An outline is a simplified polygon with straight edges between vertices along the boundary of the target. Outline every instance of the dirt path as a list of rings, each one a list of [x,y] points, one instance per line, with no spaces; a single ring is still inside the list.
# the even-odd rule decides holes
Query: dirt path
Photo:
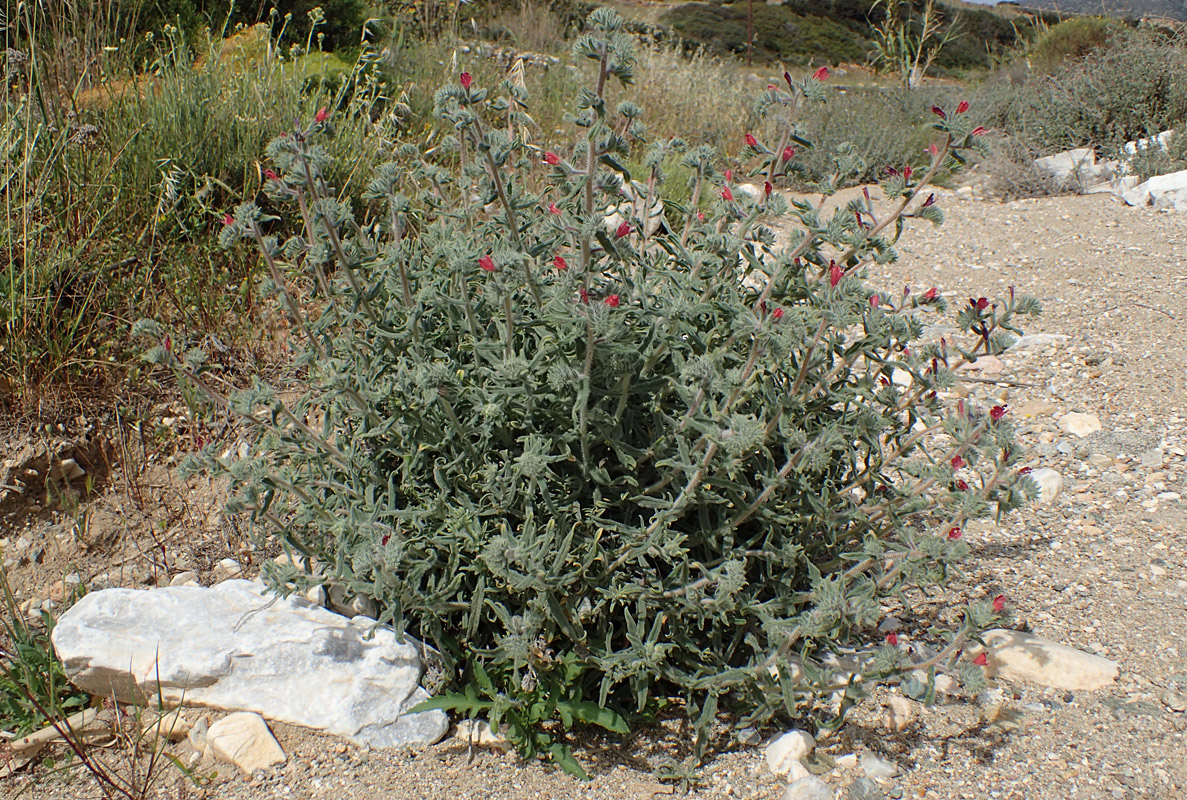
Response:
[[[949,221],[942,227],[917,226],[902,237],[900,261],[875,280],[887,287],[937,287],[957,298],[1003,293],[1012,285],[1043,300],[1046,313],[1032,328],[1049,339],[1003,356],[1005,385],[968,383],[972,395],[1008,401],[1035,465],[1060,471],[1065,488],[1050,506],[1034,506],[1002,524],[971,525],[967,535],[975,549],[966,578],[930,610],[956,605],[965,597],[1008,595],[1017,619],[1041,636],[1105,655],[1122,665],[1117,686],[1094,693],[1075,693],[1004,684],[980,701],[956,697],[919,712],[907,729],[893,733],[883,722],[884,693],[860,707],[841,734],[821,740],[819,750],[833,757],[873,751],[897,763],[900,772],[871,794],[845,793],[857,773],[841,769],[823,776],[842,798],[1118,798],[1170,800],[1187,796],[1187,716],[1179,700],[1187,691],[1187,554],[1187,461],[1187,216],[1127,208],[1108,197],[1066,197],[996,204],[942,192],[939,199]],[[249,782],[229,771],[200,792],[218,798],[588,798],[645,798],[672,790],[655,782],[644,763],[677,740],[642,736],[622,752],[593,746],[578,754],[596,775],[584,784],[538,764],[520,765],[514,756],[482,751],[469,758],[464,746],[450,740],[419,755],[371,751],[279,724],[275,730],[290,759],[282,769]],[[156,525],[163,516],[164,558],[155,560],[142,529],[126,530],[120,540],[138,581],[192,567],[206,580],[215,560],[244,546],[210,502],[214,488],[195,494],[162,465],[152,491],[167,514],[137,511]],[[35,603],[69,563],[99,569],[98,556],[69,549],[64,532],[70,521],[44,513],[7,523],[47,557],[13,566],[14,582]],[[783,798],[784,781],[767,774],[759,747],[723,754],[704,769],[696,798]],[[40,798],[91,797],[94,793],[88,781],[43,777],[24,796]],[[1081,440],[1058,430],[1056,419],[1070,410],[1097,414],[1103,431]],[[118,491],[95,504],[113,526],[133,524],[112,509],[135,505]],[[0,785],[3,796],[19,784]]]

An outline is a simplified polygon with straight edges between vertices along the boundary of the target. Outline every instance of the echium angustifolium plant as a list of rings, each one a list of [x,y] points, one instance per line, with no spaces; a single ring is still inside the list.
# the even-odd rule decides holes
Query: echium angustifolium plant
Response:
[[[882,185],[890,210],[879,213],[867,196],[824,218],[818,208],[772,191],[795,168],[796,104],[824,101],[826,73],[767,89],[758,108],[785,121],[783,140],[766,144],[748,134],[745,155],[762,190],[745,192],[709,149],[678,140],[649,140],[638,106],[606,103],[608,81],[632,82],[632,45],[615,13],[598,10],[574,48],[596,65],[596,84],[576,98],[576,143],[540,153],[518,140],[514,118],[527,101],[512,85],[491,93],[466,75],[436,94],[436,113],[453,135],[433,160],[411,144],[373,177],[359,218],[324,180],[326,117],[271,142],[268,193],[276,208],[297,208],[300,223],[286,242],[268,232],[276,219],[249,202],[227,217],[222,241],[257,244],[303,345],[309,392],[287,407],[262,383],[228,397],[206,378],[205,354],[156,346],[150,356],[260,431],[251,459],[227,460],[208,447],[187,466],[229,472],[236,492],[232,505],[306,564],[315,561],[351,592],[374,599],[385,621],[441,650],[451,691],[430,702],[503,724],[524,757],[544,756],[580,773],[563,737],[577,721],[617,731],[664,708],[680,708],[695,724],[699,759],[721,713],[732,712],[748,724],[809,712],[831,694],[842,711],[878,680],[903,679],[921,697],[937,667],[977,687],[981,668],[958,659],[963,646],[997,618],[1002,601],[972,603],[935,657],[914,664],[905,649],[875,638],[885,599],[910,587],[943,585],[969,548],[959,533],[967,520],[1014,509],[1037,489],[1019,470],[1007,409],[946,405],[938,393],[952,385],[957,365],[1006,348],[1019,317],[1039,310],[1023,297],[972,300],[955,315],[963,343],[923,341],[923,319],[947,310],[936,290],[886,293],[871,287],[907,217],[941,221],[926,183],[977,141],[964,105],[938,117],[927,164],[889,169]],[[657,213],[665,160],[676,152],[693,174],[692,204]],[[297,591],[325,578],[272,563],[265,576],[278,593]],[[304,278],[326,305],[314,322],[303,319],[289,285]],[[847,680],[823,666],[828,652],[857,654],[858,668]],[[640,151],[648,173],[635,179],[621,165]],[[608,218],[626,183],[636,201]],[[764,222],[790,220],[785,244]]]

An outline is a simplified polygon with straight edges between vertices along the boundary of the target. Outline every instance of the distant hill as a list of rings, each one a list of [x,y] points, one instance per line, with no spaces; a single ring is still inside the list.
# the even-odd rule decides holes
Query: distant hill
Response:
[[[1187,0],[1103,0],[1035,0],[1026,0],[1019,5],[1031,8],[1060,11],[1075,14],[1098,15],[1103,13],[1120,18],[1139,18],[1144,16],[1161,17],[1183,21],[1187,21]]]

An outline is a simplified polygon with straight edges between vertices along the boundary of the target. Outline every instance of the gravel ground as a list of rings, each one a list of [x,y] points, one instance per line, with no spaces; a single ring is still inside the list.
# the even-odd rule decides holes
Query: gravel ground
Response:
[[[1105,196],[1047,198],[1001,204],[938,191],[946,225],[910,227],[900,243],[901,262],[886,268],[884,286],[937,287],[956,298],[1002,293],[1010,284],[1043,300],[1045,312],[1029,331],[1052,336],[1006,354],[994,383],[965,383],[972,396],[1008,402],[1034,465],[1059,470],[1065,487],[1051,504],[1032,506],[1001,524],[970,524],[966,534],[974,549],[965,578],[913,614],[939,613],[969,597],[1008,595],[1017,621],[1040,636],[1112,658],[1122,666],[1117,685],[1097,692],[1068,692],[1002,683],[981,698],[950,697],[930,709],[912,706],[906,728],[895,731],[884,711],[896,692],[887,688],[857,709],[841,733],[819,739],[818,752],[835,759],[870,752],[894,762],[899,773],[877,783],[855,782],[861,772],[843,765],[821,775],[840,798],[1014,798],[1021,800],[1112,798],[1171,800],[1187,796],[1187,665],[1187,521],[1182,496],[1187,495],[1187,336],[1187,216],[1128,208]],[[161,796],[228,798],[501,798],[645,798],[674,792],[654,779],[647,765],[680,747],[676,732],[646,732],[619,749],[594,741],[577,754],[595,776],[586,784],[548,767],[487,750],[472,753],[454,739],[417,754],[370,751],[296,728],[276,724],[274,730],[290,759],[282,768],[246,779],[225,767],[201,788],[185,788],[175,771],[164,773]],[[119,538],[140,581],[184,565],[206,572],[218,557],[243,545],[226,531],[207,494],[179,486],[163,468],[157,478],[162,505],[173,508],[166,545],[192,540],[186,563],[154,564],[141,535]],[[760,746],[721,754],[703,769],[692,798],[783,798],[787,781],[767,773]],[[63,520],[45,512],[9,521],[33,546],[50,541],[42,561],[13,567],[13,582],[33,604],[80,554],[61,552]],[[86,779],[41,771],[0,786],[0,795],[55,799],[98,796]],[[1103,430],[1082,439],[1059,430],[1057,418],[1072,411],[1098,415]],[[117,491],[97,504],[97,510],[128,522],[110,508],[121,502]],[[913,617],[902,615],[908,634]]]

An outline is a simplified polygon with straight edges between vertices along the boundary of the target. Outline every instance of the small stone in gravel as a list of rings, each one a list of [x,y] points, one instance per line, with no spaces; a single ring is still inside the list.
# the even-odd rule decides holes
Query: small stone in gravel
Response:
[[[785,795],[785,800],[833,800],[833,790],[823,781],[815,776],[809,775],[798,780],[788,786]]]
[[[243,572],[242,566],[234,559],[230,558],[225,558],[218,562],[212,571],[211,576],[211,583],[215,584],[241,576]]]
[[[1032,635],[1013,630],[993,629],[984,634],[988,659],[986,672],[989,677],[997,676],[1059,689],[1074,690],[1094,690],[1110,685],[1117,677],[1120,668],[1116,662]],[[980,646],[968,650],[970,657],[978,656]]]
[[[898,766],[893,762],[871,753],[863,753],[859,760],[859,764],[862,770],[869,778],[880,779],[889,779],[898,773]]]
[[[799,730],[793,730],[780,736],[769,743],[766,748],[765,753],[766,762],[771,772],[777,775],[785,775],[789,773],[795,764],[812,752],[815,746],[815,739],[806,732]]]
[[[905,730],[914,720],[917,714],[917,707],[914,701],[905,697],[893,696],[886,702],[886,712],[883,718],[883,723],[889,730],[899,732]]]
[[[847,796],[848,800],[885,800],[886,795],[881,790],[878,785],[868,778],[859,778],[847,787]]]
[[[173,586],[198,585],[198,576],[196,572],[190,571],[185,571],[178,574],[172,578],[169,585]]]
[[[1038,503],[1049,504],[1062,492],[1064,483],[1062,475],[1058,471],[1048,468],[1040,468],[1032,471],[1029,476],[1038,484],[1039,490]]]
[[[1168,689],[1163,694],[1162,699],[1165,705],[1171,710],[1175,712],[1182,712],[1187,711],[1187,695],[1182,694],[1172,689]]]
[[[1015,416],[1023,418],[1035,418],[1050,415],[1055,413],[1057,409],[1056,405],[1048,401],[1028,401],[1017,406],[1014,410]]]
[[[215,760],[235,765],[249,774],[286,761],[286,756],[261,716],[251,712],[236,712],[222,719],[210,726],[206,736],[206,750]]]
[[[1059,417],[1058,424],[1060,429],[1079,438],[1083,438],[1102,429],[1099,418],[1094,414],[1072,412]]]

